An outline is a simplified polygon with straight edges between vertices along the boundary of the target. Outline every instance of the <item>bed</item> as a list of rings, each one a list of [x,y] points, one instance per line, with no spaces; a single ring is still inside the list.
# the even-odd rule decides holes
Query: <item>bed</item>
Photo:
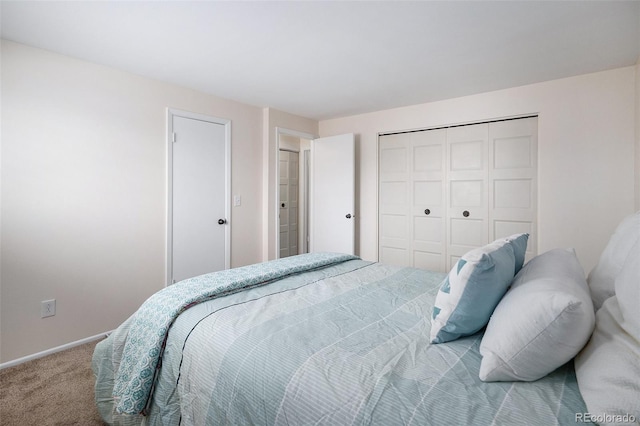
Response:
[[[96,402],[101,416],[107,424],[184,425],[310,425],[418,425],[463,424],[486,425],[609,423],[640,418],[634,407],[640,375],[637,370],[622,370],[625,375],[631,374],[630,393],[625,390],[631,408],[624,405],[617,411],[590,413],[589,399],[581,393],[574,356],[587,344],[598,319],[583,275],[561,269],[576,256],[572,250],[560,250],[518,266],[518,241],[526,238],[521,235],[499,241],[462,257],[465,263],[447,274],[370,262],[349,255],[326,253],[307,254],[209,274],[183,281],[158,292],[95,349],[92,365],[96,379]],[[490,260],[493,266],[485,270],[502,269],[497,251],[513,265],[507,284],[498,289],[486,323],[464,331],[464,324],[453,324],[466,297],[474,309],[486,302],[486,293],[474,294],[469,283],[460,291],[459,281],[469,265],[475,265],[472,275],[478,271],[478,260]],[[551,274],[576,283],[577,294],[561,312],[569,314],[565,325],[589,330],[564,333],[554,329],[559,315],[542,332],[531,325],[520,299],[531,305],[542,291],[530,282],[556,285]],[[539,357],[543,345],[556,345],[552,355]],[[586,291],[589,303],[575,303],[582,295],[580,288]],[[536,333],[535,338],[520,342],[527,333]],[[515,308],[521,321],[511,321]],[[545,322],[543,314],[532,323]],[[628,359],[638,364],[633,352]]]

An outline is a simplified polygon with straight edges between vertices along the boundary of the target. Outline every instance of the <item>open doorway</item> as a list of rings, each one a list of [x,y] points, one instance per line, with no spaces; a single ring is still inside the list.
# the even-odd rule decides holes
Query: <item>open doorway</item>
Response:
[[[309,252],[309,186],[310,146],[313,136],[278,128],[277,175],[276,206],[277,210],[276,242],[277,246],[277,257],[280,258]]]

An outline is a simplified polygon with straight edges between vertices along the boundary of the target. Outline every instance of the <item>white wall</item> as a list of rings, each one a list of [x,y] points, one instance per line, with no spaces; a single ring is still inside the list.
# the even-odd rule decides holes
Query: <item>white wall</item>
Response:
[[[575,247],[586,273],[594,266],[611,233],[622,218],[634,211],[634,190],[635,100],[635,66],[443,101],[323,121],[319,124],[321,137],[350,132],[356,133],[357,167],[357,251],[364,259],[377,260],[377,133],[382,132],[434,127],[532,114],[539,114],[539,236],[538,251],[542,252],[555,247]]]
[[[230,119],[232,123],[232,194],[242,195],[242,206],[232,208],[232,266],[254,263],[262,259],[262,186],[262,109],[246,105],[15,43],[2,41],[2,97],[1,328],[0,361],[5,362],[114,329],[131,314],[145,299],[164,285],[166,216],[166,108],[170,107]],[[57,316],[40,319],[40,301],[51,298],[57,299]]]

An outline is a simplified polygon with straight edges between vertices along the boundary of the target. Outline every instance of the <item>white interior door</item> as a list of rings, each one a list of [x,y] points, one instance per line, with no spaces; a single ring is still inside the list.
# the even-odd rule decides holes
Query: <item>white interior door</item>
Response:
[[[298,254],[298,222],[299,168],[299,153],[280,149],[279,156],[279,186],[279,216],[280,248],[279,257],[281,258]]]
[[[355,142],[353,134],[347,134],[330,137],[316,139],[311,142],[311,181],[310,214],[310,252],[335,252],[355,254]]]
[[[203,119],[181,116],[170,111],[169,119],[171,136],[170,149],[170,205],[168,277],[170,283],[229,267],[229,201],[230,173],[228,123],[208,121]]]

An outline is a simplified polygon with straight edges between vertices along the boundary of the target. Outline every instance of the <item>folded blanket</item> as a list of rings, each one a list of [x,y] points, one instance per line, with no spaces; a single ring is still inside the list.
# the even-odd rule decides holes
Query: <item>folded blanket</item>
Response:
[[[184,280],[160,291],[145,301],[133,317],[114,384],[113,396],[117,401],[116,411],[125,414],[136,414],[143,413],[152,393],[153,386],[169,328],[179,314],[195,304],[214,298],[234,293],[294,274],[358,258],[356,256],[336,253],[314,253],[295,256],[233,269],[220,271]]]

